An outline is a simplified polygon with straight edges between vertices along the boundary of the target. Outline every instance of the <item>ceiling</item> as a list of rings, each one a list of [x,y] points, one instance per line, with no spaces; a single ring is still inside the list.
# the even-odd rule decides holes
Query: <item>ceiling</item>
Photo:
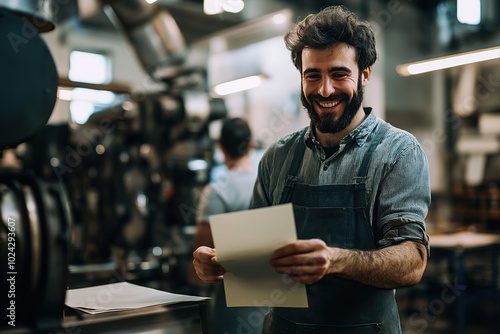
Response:
[[[287,8],[293,10],[297,17],[312,12],[332,4],[340,4],[348,6],[351,9],[358,12],[362,15],[370,12],[370,7],[376,2],[365,0],[346,0],[342,1],[322,0],[246,0],[244,10],[238,14],[230,13],[225,13],[214,15],[205,15],[203,12],[203,0],[159,0],[160,5],[167,9],[176,21],[188,45],[194,41],[247,21],[258,18],[264,15]],[[78,21],[79,25],[85,28],[111,31],[116,29],[109,20],[104,12],[100,11],[94,15]],[[441,0],[421,0],[414,3],[424,10],[432,10]],[[391,0],[379,0],[380,4],[388,6]]]
[[[305,7],[304,3],[308,3],[308,7],[315,3],[326,2],[324,1],[314,1],[268,0],[247,0],[245,3],[245,9],[239,13],[223,13],[215,15],[206,15],[203,11],[203,0],[159,0],[160,5],[166,9],[172,16],[175,20],[180,29],[187,44],[239,24],[262,16],[285,8],[291,8],[299,11]],[[102,10],[93,15],[83,19],[79,18],[77,22],[82,28],[111,31],[116,29]]]

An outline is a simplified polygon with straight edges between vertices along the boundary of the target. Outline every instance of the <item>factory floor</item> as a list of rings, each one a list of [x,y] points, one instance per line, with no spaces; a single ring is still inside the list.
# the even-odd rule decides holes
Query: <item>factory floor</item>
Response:
[[[466,296],[462,295],[465,299],[465,316],[459,316],[458,303],[446,286],[438,289],[427,289],[425,285],[417,288],[407,288],[398,290],[396,297],[400,312],[403,334],[500,334],[500,291],[487,289],[483,290],[469,287]]]
[[[500,246],[495,244],[485,246],[466,248],[431,248],[431,255],[421,282],[415,286],[398,289],[396,295],[404,334],[500,334]]]

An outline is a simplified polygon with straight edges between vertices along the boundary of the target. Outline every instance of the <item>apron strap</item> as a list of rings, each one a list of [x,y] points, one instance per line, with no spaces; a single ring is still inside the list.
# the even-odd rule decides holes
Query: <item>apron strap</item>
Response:
[[[303,134],[306,133],[303,131],[299,137],[298,135],[298,143],[297,148],[293,155],[293,158],[288,175],[286,177],[285,184],[280,201],[280,205],[281,204],[287,203],[291,201],[293,190],[298,179],[298,175],[302,162],[306,147],[304,138]]]
[[[370,139],[370,146],[368,150],[365,154],[364,158],[358,171],[358,178],[366,178],[368,174],[368,169],[371,158],[375,150],[382,140],[389,129],[389,125],[384,122],[379,127],[375,132],[372,132],[372,137],[374,134],[374,138]]]

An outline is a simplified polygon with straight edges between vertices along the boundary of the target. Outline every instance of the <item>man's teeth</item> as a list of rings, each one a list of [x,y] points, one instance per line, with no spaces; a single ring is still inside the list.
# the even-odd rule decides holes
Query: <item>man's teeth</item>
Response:
[[[336,100],[338,101],[326,102],[318,102],[321,107],[325,108],[329,108],[334,107],[340,103],[340,100]]]

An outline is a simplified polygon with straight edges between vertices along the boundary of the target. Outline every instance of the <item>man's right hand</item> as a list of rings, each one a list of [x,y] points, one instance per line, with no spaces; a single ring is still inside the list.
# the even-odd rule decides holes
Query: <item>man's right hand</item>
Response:
[[[201,280],[208,283],[213,283],[217,282],[222,281],[225,270],[217,261],[216,254],[216,249],[205,246],[201,246],[196,249],[193,253],[193,265],[196,273]]]

